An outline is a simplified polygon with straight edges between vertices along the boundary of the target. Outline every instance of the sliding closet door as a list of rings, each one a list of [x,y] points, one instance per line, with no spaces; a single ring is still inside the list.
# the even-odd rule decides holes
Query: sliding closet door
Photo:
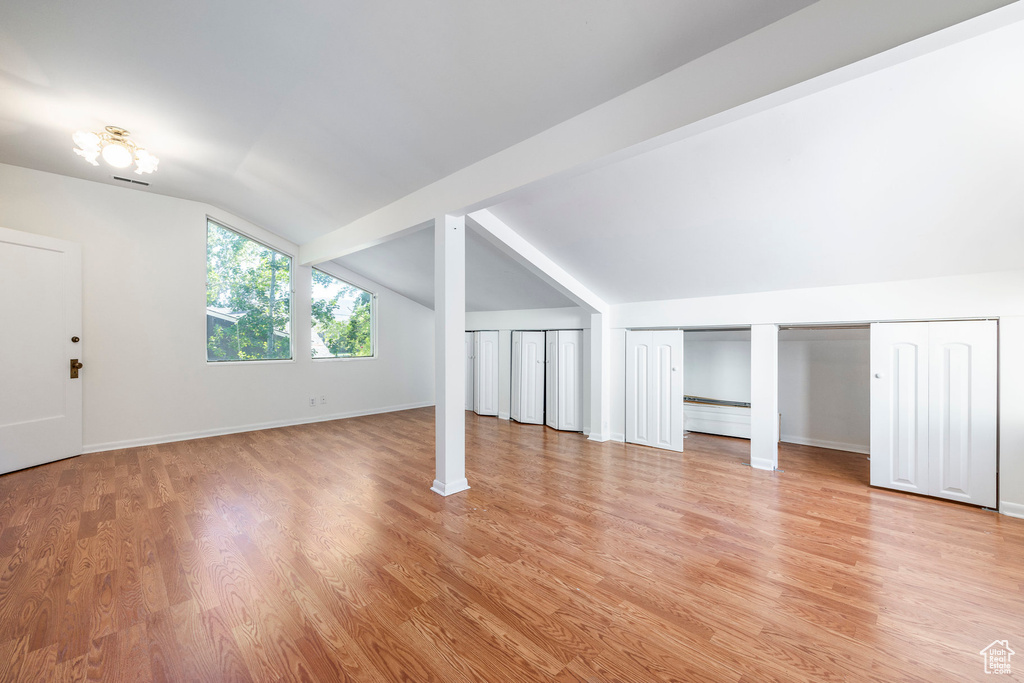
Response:
[[[871,333],[871,484],[990,507],[996,506],[997,348],[997,327],[994,321],[872,324]]]
[[[557,407],[557,331],[546,331],[545,336],[546,353],[545,358],[546,369],[545,376],[545,425],[557,429],[558,422]]]
[[[498,409],[498,331],[481,331],[474,333],[475,377],[475,412],[480,415],[497,415]]]
[[[996,323],[992,321],[930,322],[929,357],[929,442],[930,446],[929,493],[935,496],[988,507],[996,507],[997,343]]]
[[[651,418],[649,409],[651,360],[653,340],[653,332],[628,330],[626,334],[626,432],[625,437],[627,442],[644,445],[652,445],[650,432]]]
[[[652,421],[650,432],[652,445],[659,448],[683,452],[683,416],[684,412],[683,389],[683,332],[674,330],[653,331],[652,338],[651,368],[649,385],[651,394],[648,405]]]
[[[554,369],[555,379],[555,396],[554,405],[556,413],[556,428],[565,431],[582,431],[582,332],[578,330],[555,331],[556,360]]]
[[[512,331],[512,393],[511,418],[519,422],[529,424],[544,424],[545,364],[545,332],[532,332]]]
[[[626,442],[679,451],[683,451],[683,339],[681,331],[640,331],[628,330],[626,336]]]
[[[928,418],[929,410],[928,383],[929,323],[877,323],[871,325],[870,342],[870,365],[872,374],[870,396],[870,479],[871,485],[924,494],[928,494]]]
[[[475,351],[475,336],[473,332],[465,332],[466,368],[465,392],[466,394],[466,410],[474,410],[475,404],[474,396],[475,392],[474,369],[475,365],[474,361]]]

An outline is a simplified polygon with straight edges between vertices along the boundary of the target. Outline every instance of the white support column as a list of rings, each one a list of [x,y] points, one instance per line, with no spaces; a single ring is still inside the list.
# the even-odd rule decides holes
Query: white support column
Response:
[[[446,215],[435,220],[435,395],[436,478],[431,489],[444,497],[470,488],[465,473],[465,218]]]
[[[596,313],[591,315],[590,354],[590,430],[589,439],[601,442],[610,440],[610,396],[611,392],[610,349],[611,341],[610,336],[609,315]]]
[[[751,325],[751,466],[759,469],[774,470],[778,465],[779,417],[778,410],[778,326],[774,324]]]

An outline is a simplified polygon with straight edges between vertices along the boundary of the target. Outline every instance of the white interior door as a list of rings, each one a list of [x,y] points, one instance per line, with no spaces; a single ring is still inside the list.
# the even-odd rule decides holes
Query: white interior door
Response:
[[[516,421],[527,424],[544,424],[545,352],[545,334],[541,332],[532,332],[514,331],[512,345],[513,358],[512,395],[511,417]]]
[[[6,321],[0,326],[0,474],[80,454],[82,449],[82,379],[71,379],[71,359],[84,360],[81,337],[81,259],[78,245],[61,240],[0,228],[0,320]]]
[[[546,348],[545,359],[545,425],[557,429],[557,331],[546,331],[545,336],[545,344]]]
[[[996,508],[997,426],[997,329],[995,321],[930,322],[929,332],[929,495]]]
[[[683,331],[656,331],[628,330],[626,338],[626,438],[628,442],[677,451],[683,451]]]
[[[924,494],[928,494],[928,414],[929,410],[928,383],[929,323],[877,323],[871,325],[870,342],[870,365],[872,374],[870,397],[870,450],[871,454],[870,477],[871,485]]]
[[[465,332],[465,339],[466,361],[466,386],[465,390],[466,396],[466,410],[474,410],[475,406],[475,384],[474,373],[475,365],[474,361],[475,347],[475,337],[473,332]]]
[[[650,427],[652,421],[649,409],[651,360],[653,341],[653,331],[627,330],[626,335],[626,432],[625,437],[627,442],[643,445],[652,445]]]
[[[555,331],[556,364],[555,371],[555,393],[556,429],[568,431],[582,431],[583,412],[582,407],[582,332],[578,330]]]
[[[475,412],[480,415],[497,415],[499,391],[498,386],[498,331],[479,331],[474,333],[475,389]]]
[[[649,412],[653,420],[650,431],[653,447],[683,452],[683,420],[684,412],[683,389],[683,332],[675,330],[653,331],[650,378],[649,387],[651,394],[649,401]]]
[[[871,325],[871,485],[879,486],[992,507],[996,506],[997,428],[997,327],[994,321],[968,321],[960,322],[884,323]]]

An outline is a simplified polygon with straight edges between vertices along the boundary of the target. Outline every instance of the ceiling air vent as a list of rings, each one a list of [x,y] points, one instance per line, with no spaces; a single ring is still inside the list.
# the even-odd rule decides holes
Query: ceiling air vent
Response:
[[[112,176],[114,180],[120,181],[131,184],[139,185],[148,187],[151,184],[148,182],[117,176]]]

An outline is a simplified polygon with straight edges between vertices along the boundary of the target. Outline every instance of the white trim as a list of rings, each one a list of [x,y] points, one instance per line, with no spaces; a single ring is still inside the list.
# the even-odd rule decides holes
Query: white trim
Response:
[[[776,469],[774,460],[767,458],[755,458],[751,458],[750,466],[753,468],[762,470],[773,471]]]
[[[598,443],[602,443],[611,439],[607,438],[602,438],[601,434],[597,432],[594,432],[590,434],[585,434],[589,441],[593,441]]]
[[[625,443],[625,433],[611,433],[608,440],[623,443]]]
[[[868,446],[849,443],[838,442],[809,438],[792,435],[782,435],[780,439],[781,442],[796,444],[841,451],[845,451],[862,454],[870,454],[870,450]]]
[[[443,483],[438,480],[434,480],[433,484],[430,490],[443,496],[448,496],[469,489],[470,487],[466,478],[462,478],[453,482],[447,483]]]
[[[1001,501],[999,505],[999,512],[1004,515],[1012,517],[1024,519],[1024,504]]]
[[[430,401],[367,410],[351,411],[323,416],[290,420],[281,420],[230,427],[179,433],[94,444],[84,445],[82,453],[93,453],[135,447],[182,441],[289,426],[336,420],[362,416],[388,413],[433,406],[434,402]]]
[[[510,412],[502,412],[500,410],[497,416],[499,419],[506,420],[510,420]]]

